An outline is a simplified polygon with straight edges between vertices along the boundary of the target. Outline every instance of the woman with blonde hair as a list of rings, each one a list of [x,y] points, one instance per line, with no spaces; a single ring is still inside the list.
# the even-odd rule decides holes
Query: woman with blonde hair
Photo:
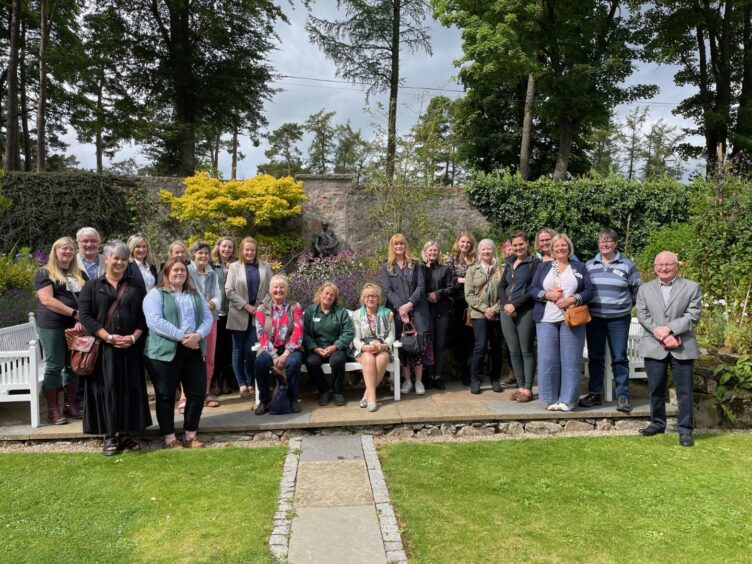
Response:
[[[467,269],[477,262],[476,251],[476,239],[472,234],[466,231],[461,231],[458,236],[453,246],[452,251],[447,260],[446,265],[452,276],[452,285],[450,295],[453,301],[453,314],[451,324],[455,337],[452,341],[454,356],[461,370],[457,376],[465,386],[470,386],[470,373],[469,362],[473,348],[473,331],[471,326],[466,325],[465,316],[468,307],[464,294],[464,286]]]
[[[392,236],[389,243],[387,260],[383,263],[381,271],[381,284],[387,299],[387,305],[392,309],[395,318],[397,339],[401,336],[406,324],[410,325],[423,336],[423,345],[421,353],[414,355],[405,354],[400,356],[403,378],[402,393],[409,393],[413,386],[411,374],[414,370],[415,377],[415,391],[418,395],[426,393],[422,379],[424,366],[433,366],[433,353],[431,337],[428,304],[426,298],[424,272],[420,264],[410,256],[407,240],[403,234],[398,233]]]
[[[435,389],[442,390],[446,388],[442,380],[443,355],[451,314],[451,305],[452,271],[446,266],[440,264],[441,258],[441,252],[437,241],[430,240],[423,247],[422,256],[424,264],[425,289],[429,308],[430,330],[433,342],[434,365],[429,369],[430,377],[425,380],[426,385],[430,384]]]
[[[323,372],[322,364],[329,363],[333,379],[332,385],[335,405],[344,406],[343,384],[345,375],[346,353],[352,342],[354,335],[354,329],[348,311],[340,305],[340,293],[338,287],[332,282],[324,282],[315,293],[312,304],[305,310],[303,320],[304,324],[303,343],[305,351],[305,363],[318,388],[319,394],[319,405],[324,406],[329,403],[329,385]]]
[[[360,408],[367,408],[369,412],[375,412],[377,408],[376,390],[382,380],[391,359],[391,352],[395,339],[395,330],[394,315],[391,310],[380,305],[382,300],[382,290],[377,284],[365,283],[360,298],[361,307],[353,315],[354,337],[352,344],[353,356],[362,366],[362,371],[366,389],[363,397],[360,402]]]
[[[478,245],[478,262],[467,269],[465,280],[465,298],[469,306],[475,339],[471,370],[471,394],[480,394],[486,351],[490,344],[491,355],[490,378],[493,392],[502,393],[501,376],[502,336],[499,315],[500,308],[498,294],[498,287],[502,277],[503,266],[499,263],[495,243],[490,239],[482,239]]]
[[[229,302],[227,322],[227,330],[231,332],[233,345],[232,362],[240,393],[240,398],[251,399],[254,380],[256,355],[252,350],[258,339],[253,318],[257,309],[267,296],[272,272],[271,266],[265,261],[260,260],[257,252],[259,243],[251,236],[242,239],[238,249],[238,261],[229,265],[225,287],[226,295]]]
[[[82,414],[75,402],[75,398],[78,386],[78,377],[70,368],[70,354],[66,346],[65,329],[74,327],[78,330],[82,329],[78,309],[78,296],[88,278],[78,265],[76,259],[76,243],[71,237],[63,237],[54,241],[46,265],[35,272],[34,285],[38,299],[36,318],[39,337],[44,352],[45,368],[42,388],[47,402],[47,421],[52,424],[59,425],[67,423],[66,417],[80,419]],[[60,390],[64,390],[64,408],[61,414],[58,401]]]
[[[212,391],[213,395],[229,394],[233,389],[237,390],[238,386],[232,366],[232,335],[227,329],[227,322],[229,306],[229,300],[227,296],[225,287],[230,265],[234,261],[235,247],[235,240],[227,235],[219,238],[215,244],[211,254],[212,266],[217,278],[221,294],[221,305],[218,310],[217,329],[217,338],[214,363],[215,369],[212,381]]]
[[[144,295],[156,285],[158,277],[156,267],[148,240],[142,234],[138,233],[130,236],[127,242],[130,252],[130,261],[126,271],[126,275],[132,284],[136,284],[142,288]]]

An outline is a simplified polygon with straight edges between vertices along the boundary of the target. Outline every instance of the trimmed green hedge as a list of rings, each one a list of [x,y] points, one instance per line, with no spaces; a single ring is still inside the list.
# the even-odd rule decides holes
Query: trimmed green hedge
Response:
[[[131,179],[116,176],[82,172],[62,173],[25,173],[14,172],[5,174],[2,180],[3,194],[12,201],[11,205],[0,213],[0,250],[26,246],[35,249],[48,249],[57,238],[66,235],[74,237],[77,230],[84,226],[92,226],[108,237],[128,235],[140,222],[138,202],[143,202],[146,195],[144,188]]]
[[[647,244],[651,232],[670,223],[685,222],[689,219],[691,197],[697,190],[696,186],[683,184],[673,179],[663,178],[640,182],[626,180],[620,177],[584,178],[562,181],[543,179],[529,182],[507,172],[482,173],[478,171],[470,180],[467,187],[470,201],[488,218],[500,235],[506,236],[513,229],[523,229],[532,237],[539,228],[548,226],[565,233],[572,239],[579,258],[588,258],[597,252],[596,235],[601,228],[610,227],[620,235],[620,249],[631,257]]]

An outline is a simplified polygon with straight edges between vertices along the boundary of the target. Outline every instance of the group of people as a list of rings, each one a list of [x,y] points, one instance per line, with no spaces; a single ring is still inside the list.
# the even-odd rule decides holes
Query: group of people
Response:
[[[691,366],[698,353],[693,331],[699,317],[699,287],[677,276],[678,260],[671,252],[656,256],[657,280],[642,286],[636,266],[617,250],[617,234],[608,228],[598,234],[599,253],[585,264],[577,259],[570,238],[547,227],[536,233],[534,254],[523,231],[512,232],[500,260],[493,240],[476,241],[470,232],[460,232],[445,263],[437,241],[424,244],[419,262],[411,253],[405,236],[396,233],[390,240],[378,283],[364,284],[358,309],[351,315],[340,303],[340,291],[332,281],[323,283],[306,309],[288,299],[289,281],[259,257],[257,240],[246,236],[237,247],[233,238],[223,236],[215,244],[172,242],[166,262],[158,267],[146,237],[133,234],[127,242],[109,241],[99,255],[101,238],[94,228],[81,228],[74,240],[66,236],[54,242],[46,265],[38,270],[34,281],[39,299],[37,320],[46,363],[43,387],[50,424],[64,424],[68,418],[82,418],[85,433],[104,435],[103,455],[142,448],[135,436],[151,424],[144,370],[154,386],[157,419],[165,448],[195,448],[204,446],[197,433],[203,409],[221,405],[216,396],[236,390],[244,400],[257,395],[256,416],[267,413],[270,403],[270,376],[285,379],[292,412],[299,412],[300,376],[304,363],[318,390],[319,405],[346,405],[343,388],[347,358],[360,362],[366,389],[359,405],[371,412],[378,410],[377,389],[392,359],[394,341],[410,334],[417,346],[399,353],[403,393],[425,394],[426,388],[445,389],[443,356],[451,333],[458,376],[473,395],[482,393],[482,380],[487,373],[493,392],[504,392],[503,382],[514,387],[511,399],[521,403],[532,401],[537,359],[538,399],[548,411],[566,411],[600,404],[608,342],[617,390],[617,410],[631,411],[626,347],[633,306],[647,332],[643,342],[651,394],[651,423],[642,434],[651,435],[665,431],[666,366],[671,364],[679,399],[679,428],[682,444],[692,444]],[[95,373],[80,379],[71,372],[64,334],[69,327],[85,331],[101,341]],[[591,322],[571,327],[563,320],[568,308],[588,304]],[[578,398],[584,344],[587,340],[589,359],[588,395]],[[502,382],[503,342],[507,344],[510,376]],[[175,411],[184,414],[183,437],[179,441],[175,432]],[[323,373],[326,363],[331,368],[331,384]]]

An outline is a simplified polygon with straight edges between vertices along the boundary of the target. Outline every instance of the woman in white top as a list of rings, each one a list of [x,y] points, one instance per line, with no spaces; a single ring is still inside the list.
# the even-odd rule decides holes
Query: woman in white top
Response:
[[[127,244],[130,250],[130,261],[125,275],[129,278],[131,283],[140,286],[143,290],[144,295],[154,288],[157,282],[157,271],[148,240],[142,234],[138,233],[129,237]]]

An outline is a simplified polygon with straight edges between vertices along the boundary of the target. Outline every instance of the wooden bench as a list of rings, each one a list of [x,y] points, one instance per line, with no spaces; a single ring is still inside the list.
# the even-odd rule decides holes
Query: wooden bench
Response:
[[[394,400],[399,402],[401,398],[400,375],[399,350],[401,343],[396,340],[391,350],[392,356],[392,360],[387,367],[385,377],[390,377],[390,385],[393,389]],[[354,361],[345,363],[345,372],[354,372],[362,370],[362,366],[359,362]],[[327,363],[322,365],[323,374],[331,374],[331,366]],[[301,366],[301,372],[304,373],[308,372],[304,361]],[[259,345],[257,342],[252,349],[256,353],[259,349]],[[348,313],[352,319],[356,311],[348,310]],[[258,403],[257,397],[255,402]]]
[[[41,353],[41,347],[38,341],[36,322],[34,313],[29,313],[29,322],[5,328],[0,328],[0,402],[11,402],[28,401],[31,405],[31,427],[38,427],[40,420],[40,409],[39,398],[44,372],[44,364]]]
[[[639,343],[645,331],[636,318],[632,318],[631,320],[627,345],[627,355],[629,363],[629,379],[647,379],[647,375],[645,371],[644,357],[639,354]],[[605,360],[605,369],[603,391],[605,401],[609,402],[613,402],[614,380],[610,351],[606,343]],[[584,361],[589,357],[586,345],[583,354]],[[585,375],[589,376],[586,362],[585,367]]]

